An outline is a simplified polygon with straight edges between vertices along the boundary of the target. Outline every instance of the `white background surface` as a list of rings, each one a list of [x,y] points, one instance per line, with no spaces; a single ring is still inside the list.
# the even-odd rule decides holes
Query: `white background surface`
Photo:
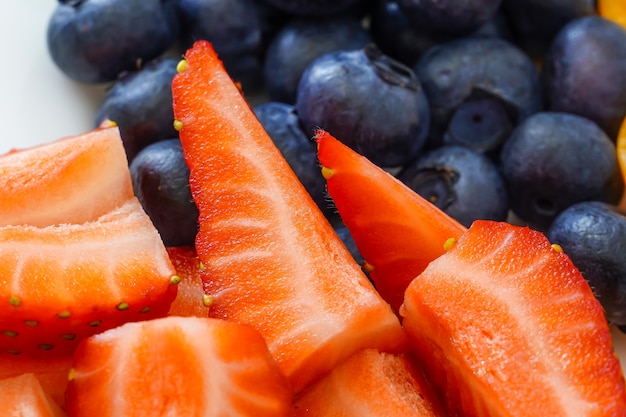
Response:
[[[47,22],[57,4],[56,0],[0,0],[0,57],[0,116],[2,123],[0,130],[0,154],[14,148],[23,148],[49,142],[62,137],[78,134],[94,128],[94,115],[106,91],[107,85],[83,85],[72,81],[57,69],[48,54],[46,43]],[[626,336],[614,330],[615,349],[622,359],[622,367],[626,369]]]
[[[47,52],[46,39],[47,22],[57,4],[57,0],[0,0],[0,89],[0,112],[2,124],[0,140],[0,153],[4,153],[12,148],[22,148],[48,142],[62,137],[81,133],[92,128],[95,112],[106,91],[106,85],[81,85],[70,80],[57,69]]]

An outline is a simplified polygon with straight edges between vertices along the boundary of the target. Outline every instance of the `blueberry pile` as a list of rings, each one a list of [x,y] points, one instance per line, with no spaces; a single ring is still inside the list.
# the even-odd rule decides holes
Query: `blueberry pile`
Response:
[[[51,57],[58,67],[78,83],[100,83],[109,91],[94,119],[94,128],[110,119],[118,124],[128,156],[135,192],[169,246],[193,244],[198,213],[188,191],[188,173],[173,124],[171,84],[178,58],[198,38],[211,41],[232,78],[240,84],[261,122],[315,201],[348,244],[350,238],[324,190],[312,137],[315,128],[321,127],[392,174],[468,227],[477,218],[517,222],[544,231],[552,241],[562,246],[589,281],[614,325],[626,327],[626,213],[617,206],[625,187],[616,156],[617,133],[626,115],[626,29],[599,14],[594,0],[248,0],[61,0],[49,21],[47,41]]]

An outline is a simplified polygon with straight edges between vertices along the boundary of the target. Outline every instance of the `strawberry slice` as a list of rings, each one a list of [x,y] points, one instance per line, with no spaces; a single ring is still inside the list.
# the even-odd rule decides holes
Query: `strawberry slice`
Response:
[[[4,277],[0,282],[0,303],[4,304],[0,311],[0,349],[2,353],[25,354],[37,356],[62,355],[72,351],[82,338],[126,322],[165,316],[176,294],[176,286],[172,284],[175,272],[157,231],[135,197],[120,207],[91,222],[76,224],[67,223],[45,227],[21,226],[0,226],[0,274]]]
[[[458,238],[466,228],[394,177],[323,130],[317,130],[316,135],[319,157],[323,174],[327,180],[327,189],[343,221],[350,231],[361,254],[365,260],[365,266],[381,296],[397,310],[402,304],[406,287],[430,262],[444,253],[444,243],[450,238]]]
[[[565,254],[551,245],[544,235],[528,228],[490,221],[476,221],[448,252],[433,262],[409,285],[401,312],[412,350],[424,368],[427,376],[439,392],[450,414],[470,416],[626,416],[626,393],[620,364],[613,351],[611,335],[602,309],[587,283]]]
[[[125,153],[118,128],[113,127],[98,129],[31,148],[10,152],[0,157],[0,226],[25,224],[41,227],[62,223],[81,223],[95,219],[121,205],[134,196]]]
[[[209,43],[200,40],[186,53],[181,72],[175,76],[173,83],[174,111],[185,156],[190,169],[190,183],[193,196],[200,213],[200,228],[196,242],[197,253],[204,266],[201,272],[206,292],[214,299],[209,315],[252,325],[264,336],[272,353],[297,392],[360,348],[370,347],[393,351],[404,348],[405,337],[395,314],[376,292],[360,268],[280,153],[229,76]]]
[[[3,353],[0,357],[0,379],[5,379],[17,377],[24,374],[31,374],[35,376],[39,382],[43,390],[59,405],[63,407],[65,400],[65,392],[68,381],[68,376],[72,363],[72,356],[68,355],[57,357],[33,358],[23,355],[17,356]]]
[[[2,411],[3,415],[7,416],[50,417],[62,417],[66,416],[65,412],[50,397],[43,389],[37,378],[33,374],[27,373],[25,374],[0,380],[0,404],[2,404]]]
[[[384,353],[371,349],[365,349],[357,352],[317,382],[303,391],[295,400],[291,417],[309,416],[324,417],[398,417],[444,417],[443,411],[429,384],[423,375],[405,355]]]
[[[287,416],[291,405],[291,392],[286,379],[271,356],[261,335],[251,327],[227,321],[208,318],[171,316],[137,323],[129,323],[86,339],[77,349],[67,391],[66,406],[68,415],[77,417],[138,416],[229,416],[272,417]]]
[[[202,280],[200,276],[201,263],[197,256],[195,248],[182,246],[183,247],[168,247],[167,252],[180,280],[176,297],[170,308],[168,315],[187,316],[204,317],[208,317],[209,313],[207,303],[208,299],[204,292]]]

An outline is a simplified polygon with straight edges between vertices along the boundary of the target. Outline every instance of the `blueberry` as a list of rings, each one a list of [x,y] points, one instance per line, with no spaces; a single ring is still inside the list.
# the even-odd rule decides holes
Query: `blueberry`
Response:
[[[173,0],[60,0],[48,23],[47,40],[48,49],[54,63],[68,76],[80,82],[89,83],[100,83],[114,81],[122,72],[135,70],[143,63],[162,55],[178,38],[178,25]]]
[[[329,17],[320,21],[308,18],[295,18],[289,21],[274,37],[268,47],[265,59],[263,73],[264,81],[270,100],[288,103],[295,103],[298,83],[302,74],[308,65],[316,58],[331,51],[360,49],[368,44],[371,40],[368,32],[356,17],[349,15]]]
[[[566,25],[555,37],[544,63],[544,75],[546,96],[549,110],[574,113],[591,119],[604,129],[611,139],[616,140],[619,127],[626,114],[626,30],[617,24],[598,16],[578,18]]]
[[[593,121],[573,114],[554,112],[540,112],[528,118],[517,127],[504,145],[501,156],[502,171],[508,186],[512,210],[523,220],[540,229],[546,229],[555,217],[566,208],[578,202],[594,200],[616,203],[620,197],[623,189],[623,183],[617,159],[615,146],[609,138]]]
[[[262,83],[261,74],[263,63],[263,58],[267,44],[271,26],[264,8],[266,4],[253,0],[175,0],[178,14],[180,18],[184,49],[191,47],[194,41],[204,39],[211,42],[231,77],[242,84],[244,91],[255,91],[259,89]]]
[[[193,201],[189,186],[189,169],[185,162],[183,151],[179,139],[175,138],[156,142],[144,148],[130,163],[131,178],[135,194],[160,234],[165,246],[185,246],[194,244],[198,228],[198,210]]]
[[[485,97],[466,101],[459,106],[451,117],[448,127],[443,136],[443,143],[465,146],[491,156],[497,155],[500,147],[509,136],[513,128],[509,115],[499,99]]]
[[[531,59],[518,48],[500,37],[473,36],[450,41],[430,48],[420,59],[415,66],[415,71],[421,81],[429,102],[432,118],[428,146],[433,147],[441,145],[443,137],[449,129],[450,136],[457,136],[457,127],[448,125],[454,119],[456,111],[466,112],[465,103],[480,102],[471,104],[472,110],[470,120],[475,117],[487,123],[463,123],[464,129],[476,128],[473,136],[481,135],[485,127],[496,133],[506,131],[509,125],[514,126],[530,115],[542,109],[542,97],[539,73]],[[502,119],[502,128],[490,125]],[[483,114],[474,112],[481,109],[486,110]],[[490,101],[487,105],[481,105],[486,99]],[[470,130],[463,135],[472,135]],[[463,120],[467,120],[466,116],[460,115]],[[504,113],[509,117],[501,117]]]
[[[532,56],[540,59],[544,58],[549,46],[558,32],[568,23],[580,17],[596,14],[596,0],[502,0],[502,7],[515,38],[515,43]]]
[[[327,218],[333,222],[338,219],[338,213],[331,207],[326,190],[326,183],[320,172],[315,143],[308,137],[300,127],[299,120],[293,105],[277,102],[267,102],[253,106],[255,114],[300,181]]]
[[[327,16],[344,12],[358,8],[368,0],[264,0],[269,4],[289,14],[300,16]]]
[[[605,311],[608,321],[613,324],[623,327],[626,323],[626,256],[626,211],[619,209],[613,205],[596,201],[588,201],[572,205],[557,216],[547,232],[547,235],[551,242],[560,245],[565,252],[589,283]]]
[[[383,167],[391,167],[403,165],[417,156],[423,146],[428,132],[430,115],[427,100],[418,78],[410,68],[384,55],[371,44],[364,49],[352,51],[340,51],[324,54],[309,65],[302,76],[299,84],[296,105],[298,115],[307,134],[312,134],[317,127],[321,127],[376,164]]]
[[[396,176],[405,184],[468,228],[475,219],[486,219],[500,221],[506,220],[509,208],[505,182],[494,162],[483,154],[463,146],[447,145],[426,152],[415,161],[401,170]]]
[[[176,72],[177,60],[171,59],[157,59],[149,63],[139,71],[124,73],[108,92],[96,113],[95,124],[97,126],[107,119],[113,121],[118,125],[129,161],[133,159],[141,149],[151,143],[178,136],[173,126],[174,119],[172,104],[172,81]]]
[[[375,43],[384,53],[410,66],[414,66],[418,59],[432,46],[453,40],[464,35],[458,35],[431,30],[421,25],[416,25],[409,21],[396,0],[375,0],[370,18],[370,32]],[[498,12],[493,18],[474,31],[472,35],[496,36],[506,38],[510,37],[508,25],[502,14]]]
[[[454,0],[397,0],[398,4],[410,21],[417,27],[426,27],[433,31],[457,34],[468,34],[476,30],[493,18],[497,12],[500,6],[501,0],[466,0],[462,1]]]

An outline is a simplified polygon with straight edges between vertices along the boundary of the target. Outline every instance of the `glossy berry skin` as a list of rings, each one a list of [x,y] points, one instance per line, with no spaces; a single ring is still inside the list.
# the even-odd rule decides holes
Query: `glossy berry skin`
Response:
[[[413,25],[395,0],[374,0],[372,8],[372,12],[370,16],[370,31],[376,45],[386,54],[412,67],[426,50],[438,44],[451,41],[463,35],[458,35],[431,30],[421,25]],[[507,24],[503,16],[498,13],[490,20],[474,31],[472,35],[498,36],[508,38],[509,32]]]
[[[558,214],[575,203],[590,200],[595,200],[616,203],[620,198],[623,188],[623,182],[617,160],[615,146],[606,134],[591,120],[573,114],[553,112],[540,112],[528,118],[517,127],[504,145],[501,155],[502,171],[508,186],[512,210],[523,220],[541,229],[546,229]]]
[[[324,19],[295,18],[289,21],[273,38],[268,47],[263,68],[263,78],[270,100],[293,104],[296,100],[298,83],[306,67],[316,58],[326,53],[339,50],[350,50],[359,49],[367,45],[371,40],[369,33],[355,16],[347,15],[329,17]]]
[[[626,211],[619,209],[613,205],[596,201],[589,201],[575,204],[563,211],[554,221],[546,233],[551,242],[560,245],[591,286],[596,296],[604,308],[608,321],[625,329],[626,323],[626,259],[624,252],[626,245]]]
[[[74,80],[85,83],[101,83],[113,81],[123,72],[135,70],[142,64],[163,54],[175,41],[178,35],[178,25],[173,0],[60,0],[48,23],[47,34],[47,46],[52,59],[61,71]]]
[[[397,176],[401,181],[466,227],[470,226],[477,219],[502,221],[506,220],[509,208],[505,181],[496,166],[488,157],[481,153],[466,147],[455,145],[449,145],[437,148],[424,153],[417,160],[400,171]]]
[[[502,8],[508,20],[517,44],[533,57],[543,59],[551,43],[558,32],[568,23],[578,18],[596,14],[596,0],[503,0]]]
[[[194,244],[198,228],[198,210],[192,198],[189,186],[189,169],[185,161],[183,152],[179,139],[168,139],[146,146],[130,163],[131,178],[135,194],[160,234],[165,246],[186,246]]]
[[[545,91],[549,110],[574,113],[591,119],[604,129],[611,139],[616,140],[619,127],[626,114],[626,29],[611,21],[597,16],[591,16],[574,20],[564,27],[555,38],[545,59],[544,72]]]
[[[272,140],[300,181],[327,218],[333,222],[338,221],[338,216],[331,206],[325,187],[325,181],[320,172],[315,144],[305,133],[300,126],[298,117],[293,105],[277,102],[266,102],[253,107],[255,114]]]
[[[430,48],[420,59],[415,66],[415,70],[423,86],[429,101],[432,118],[432,124],[427,146],[435,147],[442,144],[443,138],[455,113],[463,104],[476,100],[491,100],[490,108],[498,114],[507,114],[503,124],[515,126],[530,115],[542,109],[542,101],[540,77],[535,65],[525,53],[508,41],[497,37],[479,37],[465,37]],[[490,123],[493,119],[490,114],[475,115]],[[481,134],[483,127],[479,122],[476,126],[475,136]],[[488,126],[494,132],[506,130],[506,126],[499,130],[496,126]],[[471,124],[467,124],[466,128],[471,129]]]
[[[361,50],[332,52],[319,57],[308,66],[299,82],[296,106],[299,118],[307,134],[313,134],[318,127],[326,130],[350,147],[376,164],[383,167],[401,166],[417,156],[424,144],[430,123],[430,114],[427,100],[418,78],[410,68],[384,55],[373,44]]]
[[[173,126],[174,119],[172,107],[172,94],[171,87],[173,78],[176,73],[177,59],[157,59],[149,63],[141,70],[125,73],[113,86],[108,92],[96,113],[95,120],[95,127],[107,120],[111,120],[118,125],[122,139],[129,161],[133,159],[141,149],[154,142],[178,136]]]
[[[462,1],[450,0],[398,0],[398,4],[410,21],[417,27],[424,26],[436,31],[461,35],[470,33],[476,30],[493,18],[498,10],[501,0],[466,0]]]
[[[175,0],[177,13],[180,19],[184,50],[192,46],[193,42],[200,39],[209,40],[214,46],[229,73],[234,80],[241,83],[242,87],[245,91],[257,90],[260,86],[262,81],[260,75],[263,63],[263,59],[270,30],[269,16],[266,12],[266,3],[254,0]]]

